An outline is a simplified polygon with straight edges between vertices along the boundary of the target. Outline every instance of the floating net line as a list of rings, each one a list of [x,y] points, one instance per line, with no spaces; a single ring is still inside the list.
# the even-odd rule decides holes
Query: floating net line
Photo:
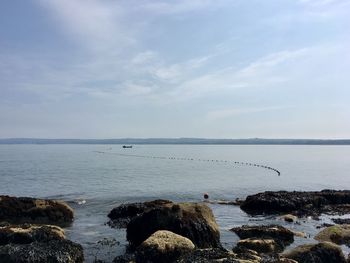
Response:
[[[251,166],[268,170],[275,172],[279,177],[281,174],[281,172],[275,168],[265,165],[248,162],[230,161],[226,160],[214,159],[191,158],[173,157],[160,156],[142,155],[134,154],[118,153],[114,152],[98,151],[93,151],[100,154],[107,154],[120,156],[127,157],[146,158],[151,159],[175,160],[186,161],[210,162],[215,163],[223,163],[239,165],[244,166]]]

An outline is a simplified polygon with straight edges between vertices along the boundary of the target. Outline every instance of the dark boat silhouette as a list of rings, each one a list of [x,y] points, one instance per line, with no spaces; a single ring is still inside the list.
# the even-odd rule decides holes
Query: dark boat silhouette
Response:
[[[123,145],[122,148],[132,148],[132,145]]]

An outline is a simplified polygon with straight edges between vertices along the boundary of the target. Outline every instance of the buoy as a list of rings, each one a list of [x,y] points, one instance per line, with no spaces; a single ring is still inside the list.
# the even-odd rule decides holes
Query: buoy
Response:
[[[208,193],[204,193],[203,197],[204,197],[205,200],[209,199],[209,194]]]

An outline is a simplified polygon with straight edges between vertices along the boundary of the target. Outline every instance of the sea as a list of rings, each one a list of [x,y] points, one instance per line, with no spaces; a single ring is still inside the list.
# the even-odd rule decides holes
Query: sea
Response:
[[[107,225],[109,211],[122,203],[141,202],[157,199],[167,199],[177,202],[203,202],[203,193],[208,193],[213,204],[208,204],[212,209],[221,232],[221,243],[230,250],[239,240],[237,236],[229,230],[233,227],[249,224],[279,224],[296,231],[304,232],[306,237],[296,237],[295,241],[287,250],[300,244],[316,242],[313,238],[320,230],[315,227],[324,223],[331,223],[331,216],[323,216],[317,221],[311,218],[300,219],[298,224],[284,222],[277,216],[249,216],[236,206],[230,205],[214,204],[218,200],[232,201],[237,198],[243,199],[248,195],[269,190],[295,190],[350,189],[350,146],[254,145],[138,145],[125,149],[120,145],[0,145],[0,195],[21,196],[55,199],[66,201],[75,211],[75,222],[69,227],[65,228],[67,238],[81,244],[84,248],[86,262],[93,262],[98,259],[110,263],[113,258],[124,253],[127,248],[126,229],[112,229]],[[345,253],[350,252],[347,247],[342,247]]]

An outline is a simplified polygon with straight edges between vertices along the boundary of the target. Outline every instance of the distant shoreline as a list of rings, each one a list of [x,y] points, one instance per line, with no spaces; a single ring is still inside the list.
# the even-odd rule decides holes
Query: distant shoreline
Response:
[[[10,138],[6,139],[0,139],[0,144],[72,144],[126,144],[145,145],[149,144],[170,145],[350,145],[350,139],[279,139],[264,139],[260,138],[244,139],[213,139],[191,138],[149,138],[145,139],[135,138],[111,139],[49,139],[27,138]]]

